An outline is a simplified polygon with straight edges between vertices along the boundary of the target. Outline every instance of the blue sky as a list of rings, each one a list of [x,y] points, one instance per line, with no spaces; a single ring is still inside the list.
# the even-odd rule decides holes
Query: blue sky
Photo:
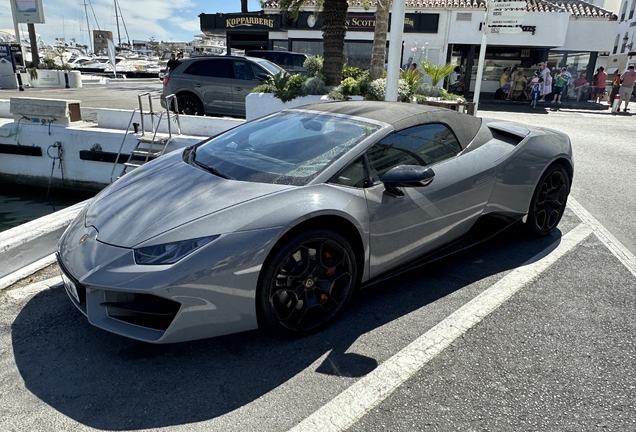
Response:
[[[200,33],[199,20],[199,13],[240,12],[240,0],[118,0],[130,40],[148,40],[151,36],[158,40],[187,42],[192,40],[193,36]],[[88,36],[84,0],[42,0],[46,24],[36,24],[36,31],[48,44],[54,44],[55,38],[76,39],[77,43],[88,44]],[[90,30],[97,28],[98,23],[100,30],[112,30],[117,44],[117,36],[114,0],[87,0]],[[14,31],[10,5],[10,0],[0,0],[0,29]],[[261,11],[259,0],[249,0],[249,11]],[[120,21],[120,29],[123,43],[127,39],[125,31]],[[22,31],[26,33],[26,24],[22,24]]]

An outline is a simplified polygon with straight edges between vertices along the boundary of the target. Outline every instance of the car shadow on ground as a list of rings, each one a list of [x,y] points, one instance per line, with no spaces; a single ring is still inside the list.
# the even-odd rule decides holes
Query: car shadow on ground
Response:
[[[298,339],[281,339],[256,331],[192,342],[169,345],[153,345],[122,338],[91,326],[83,315],[72,306],[63,288],[39,293],[26,304],[12,325],[12,339],[15,362],[27,389],[44,402],[63,414],[85,425],[102,430],[129,430],[164,427],[208,420],[236,410],[285,383],[325,354],[330,353],[315,371],[319,373],[355,377],[363,376],[377,367],[378,360],[346,351],[360,336],[424,307],[485,278],[516,268],[549,246],[559,244],[561,231],[542,239],[530,238],[517,226],[495,239],[456,255],[377,284],[357,293],[344,315],[323,332]],[[427,329],[417,329],[416,337]]]

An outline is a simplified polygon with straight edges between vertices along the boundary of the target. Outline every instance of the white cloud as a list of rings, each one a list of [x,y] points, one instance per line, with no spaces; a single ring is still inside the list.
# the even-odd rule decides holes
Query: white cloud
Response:
[[[118,0],[124,22],[120,21],[120,31],[122,42],[127,41],[126,29],[131,40],[148,40],[151,36],[158,40],[191,41],[194,35],[200,33],[198,16],[200,12],[193,0]],[[88,43],[88,36],[84,0],[42,0],[46,24],[35,24],[36,32],[49,44],[53,44],[56,38],[65,37],[67,41],[74,37],[80,43]],[[91,31],[97,28],[95,16],[100,29],[112,31],[117,43],[117,34],[114,0],[86,0]],[[0,9],[4,9],[0,14],[0,29],[14,29],[9,3],[5,0],[0,0]],[[22,24],[22,31],[26,32],[26,25]],[[5,10],[2,3],[7,3]]]

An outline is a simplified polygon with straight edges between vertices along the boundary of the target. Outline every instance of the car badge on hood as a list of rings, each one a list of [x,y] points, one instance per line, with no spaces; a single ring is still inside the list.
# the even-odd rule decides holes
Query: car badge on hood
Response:
[[[84,234],[80,239],[78,243],[79,244],[81,244],[87,240],[89,236],[88,234]]]

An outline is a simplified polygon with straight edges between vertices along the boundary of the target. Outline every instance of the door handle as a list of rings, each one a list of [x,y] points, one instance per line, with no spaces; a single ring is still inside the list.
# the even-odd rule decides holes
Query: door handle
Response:
[[[235,90],[238,91],[242,91],[244,90],[240,87],[235,87]]]
[[[194,84],[194,87],[199,88],[203,86],[200,84]]]

